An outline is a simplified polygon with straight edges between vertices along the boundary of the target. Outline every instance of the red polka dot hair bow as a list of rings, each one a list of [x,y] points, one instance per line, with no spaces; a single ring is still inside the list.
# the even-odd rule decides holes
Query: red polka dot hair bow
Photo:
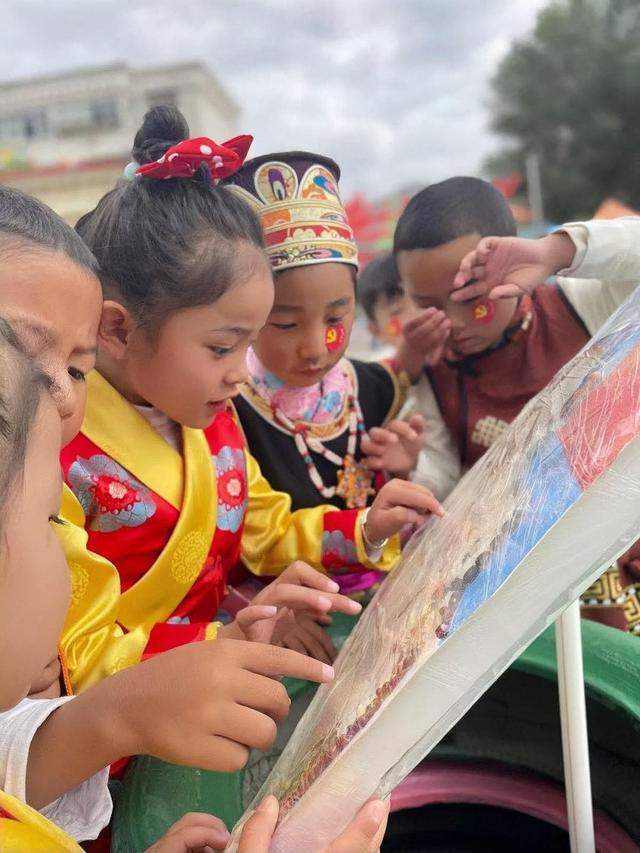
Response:
[[[220,145],[207,137],[201,137],[185,140],[169,148],[159,160],[141,165],[134,173],[140,177],[160,180],[164,179],[192,177],[201,165],[205,165],[209,170],[212,180],[216,181],[234,174],[243,164],[253,140],[252,135],[240,135]]]

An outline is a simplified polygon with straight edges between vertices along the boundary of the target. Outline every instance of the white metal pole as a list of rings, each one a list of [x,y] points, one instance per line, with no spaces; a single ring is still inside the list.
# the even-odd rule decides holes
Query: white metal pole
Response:
[[[563,756],[566,794],[571,848],[572,853],[595,853],[595,846],[585,698],[579,601],[574,601],[557,620],[555,624]]]

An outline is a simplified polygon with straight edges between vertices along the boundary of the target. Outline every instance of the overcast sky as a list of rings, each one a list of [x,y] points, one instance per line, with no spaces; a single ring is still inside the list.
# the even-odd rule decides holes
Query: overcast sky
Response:
[[[255,134],[254,154],[293,148],[311,149],[334,157],[342,166],[344,195],[359,189],[374,198],[397,188],[477,171],[484,156],[499,143],[488,132],[489,96],[488,81],[512,40],[530,31],[544,0],[265,0],[100,0],[1,0],[0,79],[18,79],[25,76],[123,60],[137,65],[204,59],[242,107],[242,129]]]

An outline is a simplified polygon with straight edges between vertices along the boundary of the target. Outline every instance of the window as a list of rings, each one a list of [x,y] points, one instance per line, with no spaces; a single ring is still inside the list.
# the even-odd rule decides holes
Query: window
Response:
[[[88,101],[71,101],[57,105],[54,123],[58,136],[67,137],[83,134],[95,130],[106,130],[120,126],[117,103],[114,98],[98,98]]]
[[[90,107],[91,117],[93,126],[99,128],[114,128],[119,126],[119,119],[117,105],[113,98],[104,98],[91,102]]]
[[[0,141],[19,140],[32,140],[46,135],[48,131],[48,124],[46,111],[41,108],[35,108],[33,109],[8,115],[0,119]]]

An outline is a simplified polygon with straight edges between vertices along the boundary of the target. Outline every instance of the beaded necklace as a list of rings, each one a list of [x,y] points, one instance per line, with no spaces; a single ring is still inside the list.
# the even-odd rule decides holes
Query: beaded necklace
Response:
[[[362,464],[356,461],[355,455],[358,438],[364,431],[364,421],[359,401],[352,394],[348,394],[349,430],[346,455],[342,457],[325,447],[319,439],[309,435],[307,426],[303,421],[294,422],[276,407],[272,406],[273,417],[280,425],[292,434],[297,449],[306,465],[310,479],[322,496],[327,499],[337,496],[342,498],[349,509],[366,507],[369,496],[376,493],[372,487],[373,473]],[[340,468],[337,476],[338,482],[336,486],[326,486],[312,458],[310,450],[317,453]]]

